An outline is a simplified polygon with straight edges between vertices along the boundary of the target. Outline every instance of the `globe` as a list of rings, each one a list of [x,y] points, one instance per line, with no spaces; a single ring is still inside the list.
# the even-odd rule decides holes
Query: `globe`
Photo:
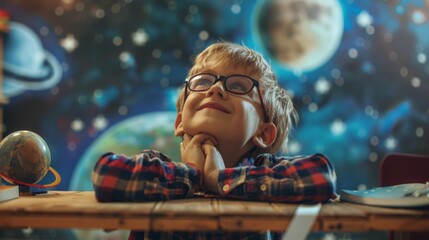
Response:
[[[49,170],[51,162],[51,155],[48,146],[42,137],[33,132],[21,130],[21,131],[13,132],[4,138],[0,143],[0,173],[11,179],[28,184],[33,184],[39,182],[46,175]]]
[[[329,60],[337,49],[341,40],[343,29],[343,19],[342,10],[338,0],[259,0],[255,7],[254,22],[255,40],[260,43],[267,52],[271,56],[281,64],[290,69],[297,72],[308,71],[318,68]]]

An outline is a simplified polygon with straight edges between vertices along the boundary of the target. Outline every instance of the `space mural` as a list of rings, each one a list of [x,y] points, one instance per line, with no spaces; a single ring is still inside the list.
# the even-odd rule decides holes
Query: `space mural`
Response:
[[[42,1],[6,0],[0,2],[0,7],[10,13],[9,33],[4,34],[3,94],[9,98],[9,103],[4,106],[4,136],[18,130],[31,130],[42,136],[50,146],[53,166],[63,177],[59,190],[92,190],[90,174],[97,157],[105,151],[132,154],[146,148],[161,150],[179,161],[178,139],[174,137],[175,101],[194,56],[212,42],[225,40],[244,44],[262,53],[269,60],[278,76],[280,84],[289,91],[300,114],[300,121],[293,131],[289,146],[289,155],[320,153],[327,155],[335,165],[338,176],[338,188],[363,188],[377,186],[380,161],[391,152],[429,154],[429,39],[426,35],[429,30],[429,2],[421,0],[403,1],[304,0],[211,1],[195,0],[128,0],[80,1],[76,0]]]

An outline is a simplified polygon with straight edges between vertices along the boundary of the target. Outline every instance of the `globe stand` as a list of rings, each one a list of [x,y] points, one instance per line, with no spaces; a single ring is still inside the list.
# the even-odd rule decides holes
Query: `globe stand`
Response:
[[[32,195],[30,189],[30,187],[28,186],[19,185],[19,190],[20,196],[27,196]]]
[[[17,185],[19,186],[19,192],[20,196],[33,196],[39,194],[44,194],[48,192],[45,190],[40,190],[36,191],[32,190],[30,186],[21,185]]]

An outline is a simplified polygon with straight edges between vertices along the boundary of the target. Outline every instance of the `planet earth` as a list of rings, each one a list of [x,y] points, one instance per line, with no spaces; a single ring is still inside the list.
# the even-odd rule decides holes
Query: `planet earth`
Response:
[[[176,116],[176,112],[152,112],[135,116],[114,125],[108,129],[91,144],[84,153],[78,163],[73,174],[70,184],[70,190],[89,191],[93,191],[93,187],[91,179],[92,171],[97,161],[101,155],[107,152],[113,152],[117,154],[124,154],[129,156],[137,154],[144,149],[151,149],[158,150],[172,158],[173,161],[180,161],[180,146],[181,138],[174,136],[174,124]]]
[[[329,60],[338,48],[343,32],[343,16],[340,4],[337,0],[259,0],[255,7],[254,22],[254,27],[256,39],[273,58],[286,67],[296,72],[309,71],[318,68]]]
[[[49,148],[44,139],[35,133],[30,131],[18,131],[10,134],[3,139],[0,143],[0,172],[11,179],[30,184],[39,182],[47,173],[50,167],[51,161],[51,156]]]
[[[120,122],[114,125],[108,129],[94,141],[83,154],[73,174],[70,185],[70,190],[87,191],[93,191],[93,187],[91,179],[92,171],[96,162],[101,155],[106,152],[113,152],[119,154],[124,154],[130,156],[138,153],[145,149],[151,149],[158,150],[171,157],[173,161],[180,161],[180,149],[179,147],[181,139],[174,135],[174,124],[176,116],[176,112],[152,112],[135,116]],[[73,231],[78,239],[126,239],[130,231],[122,230],[118,230],[107,232],[100,230],[87,230],[77,229]]]

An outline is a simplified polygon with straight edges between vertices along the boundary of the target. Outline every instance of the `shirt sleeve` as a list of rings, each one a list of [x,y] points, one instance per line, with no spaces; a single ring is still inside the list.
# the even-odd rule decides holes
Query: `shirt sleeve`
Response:
[[[326,157],[320,154],[317,154],[305,157],[297,157],[292,159],[271,157],[275,159],[272,164],[259,166],[252,166],[229,168],[220,171],[218,179],[218,185],[219,191],[222,196],[236,198],[246,200],[251,200],[275,202],[300,203],[322,203],[327,202],[336,197],[336,175],[333,166]]]
[[[93,171],[92,178],[95,194],[98,201],[105,202],[123,202],[138,201],[167,200],[192,197],[195,189],[199,185],[201,174],[194,165],[180,162],[171,162],[171,159],[159,152],[152,150],[145,150],[139,154],[131,157],[109,153],[102,155],[98,160]]]

